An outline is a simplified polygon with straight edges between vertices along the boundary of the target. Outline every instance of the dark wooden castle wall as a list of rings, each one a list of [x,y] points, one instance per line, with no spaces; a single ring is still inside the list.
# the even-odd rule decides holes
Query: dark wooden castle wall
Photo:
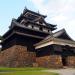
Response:
[[[4,40],[2,44],[2,50],[4,50],[16,44],[16,37],[15,36],[17,35],[13,35],[10,39]]]
[[[34,29],[33,27],[33,29],[29,28],[25,28],[21,27],[23,28],[15,26],[15,29],[14,30],[18,32],[27,34],[34,35],[42,37],[46,37],[46,36],[50,34],[48,33],[46,33],[42,31]]]
[[[34,44],[40,41],[41,39],[30,37],[17,34],[13,34],[10,38],[6,40],[2,43],[3,47],[2,50],[4,50],[14,45],[18,45],[29,46],[27,47],[31,49],[32,49],[33,45]],[[31,47],[32,48],[30,48],[30,47]]]

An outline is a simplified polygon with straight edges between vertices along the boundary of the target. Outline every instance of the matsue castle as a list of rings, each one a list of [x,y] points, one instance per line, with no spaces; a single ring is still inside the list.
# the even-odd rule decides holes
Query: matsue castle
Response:
[[[43,15],[39,13],[37,13],[26,8],[25,8],[22,14],[16,19],[12,19],[12,21],[8,31],[2,36],[3,39],[1,43],[0,43],[2,46],[2,48],[0,52],[0,66],[9,67],[38,67],[55,68],[63,68],[64,66],[71,67],[75,67],[75,40],[74,42],[66,32],[65,29],[60,30],[54,33],[52,32],[57,29],[57,25],[54,25],[46,22],[45,19],[48,16]]]

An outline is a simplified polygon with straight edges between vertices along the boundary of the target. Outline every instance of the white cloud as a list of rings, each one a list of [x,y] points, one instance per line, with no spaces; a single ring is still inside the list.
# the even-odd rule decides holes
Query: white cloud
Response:
[[[39,5],[43,4],[43,0],[31,0],[34,4],[38,6]]]
[[[59,22],[67,20],[67,17],[63,15],[58,15],[50,19],[55,21],[58,22]]]
[[[70,21],[68,21],[65,23],[64,28],[66,28],[67,33],[75,40],[75,19],[74,19]]]
[[[46,14],[48,11],[45,5],[44,4],[44,0],[32,0],[30,1],[34,3],[33,4],[37,7],[37,10],[38,8],[41,13]]]
[[[31,0],[35,5],[37,8],[37,10],[38,8],[40,12],[44,14],[47,14],[48,18],[47,16],[47,20],[48,22],[57,24],[59,29],[63,28],[64,27],[67,31],[69,35],[71,35],[75,40],[75,35],[74,37],[75,33],[74,30],[75,32],[75,0]]]

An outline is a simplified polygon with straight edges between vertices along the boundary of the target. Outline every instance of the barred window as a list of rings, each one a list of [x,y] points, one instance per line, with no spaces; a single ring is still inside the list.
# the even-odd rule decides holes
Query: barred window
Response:
[[[54,47],[53,45],[54,51],[62,51],[62,47],[58,45],[54,45]]]

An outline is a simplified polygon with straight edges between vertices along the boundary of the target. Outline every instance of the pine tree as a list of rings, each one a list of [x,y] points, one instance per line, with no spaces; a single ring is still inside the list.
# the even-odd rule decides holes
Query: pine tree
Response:
[[[2,40],[3,39],[1,35],[0,36],[0,40]]]

